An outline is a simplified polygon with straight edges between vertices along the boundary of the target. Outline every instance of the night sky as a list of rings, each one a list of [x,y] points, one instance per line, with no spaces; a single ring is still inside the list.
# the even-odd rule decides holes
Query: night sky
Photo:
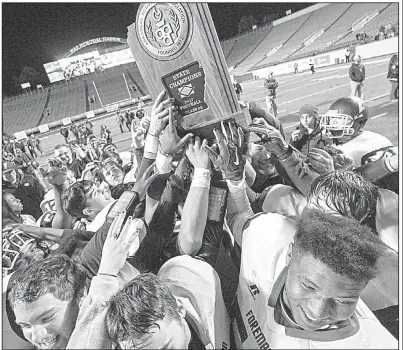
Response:
[[[3,60],[2,64],[3,82],[3,93],[7,93],[10,88],[10,81],[13,76],[18,76],[23,66],[33,67],[39,71],[44,71],[42,65],[47,62],[54,61],[61,58],[67,50],[83,41],[97,37],[108,36],[127,37],[127,27],[135,21],[136,13],[139,3],[2,3],[3,39]],[[220,41],[236,35],[239,19],[245,15],[253,15],[258,22],[265,14],[276,13],[285,14],[286,9],[290,9],[294,12],[313,4],[311,3],[213,3],[209,5]]]

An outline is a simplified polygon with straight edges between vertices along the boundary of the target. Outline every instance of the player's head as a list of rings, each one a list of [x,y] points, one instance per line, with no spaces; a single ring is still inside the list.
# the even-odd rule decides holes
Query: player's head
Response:
[[[2,202],[3,200],[3,217],[6,218],[10,218],[7,216],[11,214],[18,216],[20,215],[23,210],[23,205],[20,199],[17,199],[13,194],[9,193],[7,193],[3,191]],[[9,214],[5,216],[5,209],[7,209],[9,213]]]
[[[361,64],[362,60],[361,56],[357,54],[355,56],[354,54],[353,60],[355,64]]]
[[[348,320],[354,313],[361,293],[371,279],[376,276],[378,259],[382,256],[387,248],[377,236],[372,234],[369,228],[359,224],[354,220],[344,217],[337,217],[317,210],[305,209],[296,223],[296,231],[294,242],[289,251],[289,261],[284,293],[284,302],[290,310],[294,320],[301,329],[313,331]]]
[[[36,347],[42,349],[65,349],[76,324],[80,303],[85,293],[86,287],[86,274],[80,265],[65,255],[56,254],[34,262],[25,269],[20,271],[10,286],[9,300],[16,317],[16,322],[22,329],[25,338]]]
[[[112,199],[109,187],[107,184],[103,183],[99,186],[88,180],[82,180],[76,182],[65,191],[64,196],[64,207],[67,212],[74,217],[83,218],[88,217],[93,218],[106,206],[111,203]]]
[[[344,97],[335,101],[330,107],[327,113],[320,119],[320,126],[325,136],[329,138],[336,138],[345,142],[358,135],[367,122],[369,117],[368,107],[364,101],[357,97]]]
[[[319,126],[319,122],[318,107],[314,105],[306,104],[301,107],[301,108],[299,112],[300,124],[300,126],[306,130],[308,134],[310,134]]]
[[[103,152],[109,152],[109,151],[117,153],[117,146],[115,144],[111,143],[108,143],[103,146]]]
[[[14,162],[3,162],[2,167],[2,174],[3,180],[11,183],[15,183],[17,179],[17,177],[16,166]]]
[[[140,119],[141,119],[143,118],[145,114],[144,109],[138,109],[136,112],[136,117]]]
[[[374,220],[376,210],[378,191],[376,186],[359,174],[350,170],[342,171],[340,170],[321,175],[314,180],[311,185],[309,190],[307,207],[321,210],[337,216],[343,216],[355,219],[359,222],[374,226],[370,223]]]
[[[70,149],[67,145],[61,144],[54,147],[54,156],[64,164],[71,164],[73,159],[72,153]]]
[[[271,177],[276,174],[276,168],[270,153],[267,150],[267,149],[262,142],[252,142],[248,144],[248,155],[250,158],[250,162],[255,171],[260,173],[268,177]]]
[[[109,157],[105,159],[104,157],[105,153],[104,153],[102,157],[103,159],[101,162],[101,167],[102,175],[105,181],[111,186],[115,186],[123,183],[125,175],[125,173],[123,169],[121,164],[119,162],[115,157]]]
[[[96,136],[92,134],[90,135],[89,135],[87,139],[89,144],[94,148],[97,148],[98,146],[98,140]]]
[[[15,149],[15,153],[17,157],[18,157],[22,156],[22,152],[20,148],[16,147]]]
[[[273,71],[269,71],[268,73],[268,77],[273,77],[274,74]]]
[[[190,330],[185,320],[186,312],[183,307],[181,302],[175,298],[168,287],[167,283],[161,280],[153,274],[147,273],[138,276],[130,282],[125,285],[112,299],[106,317],[106,324],[108,333],[111,339],[122,349],[138,348],[171,349],[184,349],[188,348],[190,337]]]

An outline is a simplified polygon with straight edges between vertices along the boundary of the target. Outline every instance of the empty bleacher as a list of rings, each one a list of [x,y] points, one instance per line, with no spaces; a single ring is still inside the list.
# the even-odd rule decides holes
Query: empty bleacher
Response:
[[[269,26],[264,26],[252,32],[249,32],[238,37],[231,50],[227,58],[226,59],[228,67],[235,66],[239,62],[246,58],[262,41],[268,34],[272,28]]]
[[[314,11],[308,21],[306,21],[302,27],[288,40],[286,44],[281,47],[278,51],[261,62],[257,68],[266,66],[275,63],[280,62],[299,49],[303,47],[303,44],[306,39],[313,34],[323,29],[324,31],[346,10],[350,4],[346,3],[331,3]]]
[[[9,134],[26,129],[35,127],[40,119],[46,103],[49,93],[47,89],[40,91],[36,91],[30,94],[7,99],[3,99],[3,109],[2,114],[3,130]]]
[[[319,53],[324,51],[330,47],[334,43],[339,40],[350,31],[353,24],[363,16],[376,10],[380,11],[388,5],[387,3],[353,3],[344,14],[342,14],[328,30],[320,37],[310,45],[307,46],[298,51],[291,56],[293,58],[300,58],[315,53]]]
[[[378,33],[381,26],[389,25],[392,26],[398,24],[399,20],[398,15],[398,3],[389,3],[385,8],[380,11],[378,15],[369,22],[362,28],[356,31],[353,31],[349,34],[336,43],[335,48],[348,46],[349,44],[357,42],[356,35],[358,33],[364,32],[370,37],[374,37]]]
[[[49,123],[86,112],[86,102],[84,82],[79,78],[68,83],[63,82],[52,87],[50,91],[50,97],[47,105],[45,109],[43,118],[41,122],[43,124]]]
[[[239,64],[235,71],[246,71],[251,67],[264,60],[267,54],[273,49],[286,41],[295,33],[308,18],[312,14],[309,13],[290,20],[276,25],[275,25],[264,39],[251,53],[244,61]]]

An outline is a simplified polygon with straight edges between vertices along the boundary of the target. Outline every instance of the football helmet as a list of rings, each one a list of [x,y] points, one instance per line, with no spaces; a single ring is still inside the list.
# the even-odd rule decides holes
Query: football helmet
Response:
[[[357,134],[365,125],[369,117],[368,107],[363,100],[357,97],[343,97],[334,102],[330,107],[327,113],[320,119],[320,127],[325,137],[332,138],[340,138],[344,136],[352,136]]]
[[[17,266],[18,260],[25,254],[38,254],[38,249],[43,252],[43,257],[49,256],[50,251],[49,247],[45,244],[41,242],[37,239],[25,233],[19,229],[14,227],[7,226],[3,228],[2,245],[2,255],[3,271],[3,275],[6,275],[14,271]]]

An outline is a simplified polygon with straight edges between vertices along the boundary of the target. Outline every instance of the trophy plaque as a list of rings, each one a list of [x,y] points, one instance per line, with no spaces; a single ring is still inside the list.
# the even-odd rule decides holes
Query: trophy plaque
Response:
[[[155,99],[161,91],[165,90],[169,97],[174,98],[181,116],[180,125],[186,131],[190,131],[203,137],[213,138],[212,130],[221,121],[232,118],[236,120],[239,125],[245,127],[251,122],[248,110],[241,110],[230,78],[225,60],[209,10],[207,3],[142,3],[137,12],[136,22],[128,27],[128,44],[134,56],[140,72],[152,98]]]

